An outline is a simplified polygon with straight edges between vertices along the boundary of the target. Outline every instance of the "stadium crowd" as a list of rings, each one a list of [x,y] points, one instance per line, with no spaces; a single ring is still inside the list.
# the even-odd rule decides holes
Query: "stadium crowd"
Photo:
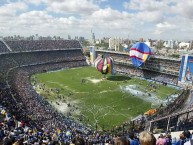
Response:
[[[58,50],[78,48],[82,48],[81,44],[76,40],[19,40],[13,41],[15,40],[9,41],[8,40],[4,42],[13,50],[11,51],[17,52],[34,51],[51,50]]]
[[[138,134],[134,133],[131,129],[124,132],[120,132],[116,134],[112,134],[107,132],[103,133],[99,132],[94,132],[90,131],[89,133],[85,134],[81,133],[76,130],[72,130],[73,126],[69,126],[68,129],[62,130],[64,129],[53,128],[52,130],[48,130],[43,128],[39,129],[29,124],[29,122],[22,121],[18,122],[14,116],[4,107],[0,106],[1,115],[0,116],[0,144],[5,145],[71,145],[99,145],[109,145],[113,144],[118,145],[184,145],[184,143],[188,143],[192,139],[192,135],[190,131],[186,130],[180,133],[179,134],[179,138],[173,137],[168,133],[164,134],[160,134],[156,140],[155,136],[153,134],[147,131],[143,131]]]
[[[8,52],[9,51],[6,46],[1,40],[0,42],[0,53]]]
[[[180,60],[177,59],[173,60],[167,58],[166,60],[165,57],[161,58],[151,57],[151,59],[145,62],[145,66],[144,64],[141,69],[151,71],[154,73],[156,72],[156,74],[160,73],[161,74],[166,74],[171,76],[172,77],[170,78],[175,77],[177,78],[179,74],[180,65]],[[126,53],[108,52],[108,53],[97,51],[97,55],[100,54],[104,54],[113,58],[115,63],[124,65],[130,67],[128,66],[132,66],[132,64],[129,58],[129,54],[127,53]]]
[[[119,73],[121,73],[131,76],[136,76],[148,79],[154,80],[158,82],[164,82],[164,83],[176,85],[178,80],[178,77],[168,74],[161,73],[159,72],[155,72],[148,70],[138,69],[124,65],[118,64],[115,63],[114,68],[115,66],[115,70]]]
[[[50,51],[32,52],[15,53],[9,54],[1,54],[0,56],[2,61],[0,61],[0,67],[2,68],[0,71],[0,76],[1,80],[5,79],[6,78],[5,76],[7,72],[11,69],[15,67],[19,67],[31,65],[55,63],[67,62],[74,61],[81,61],[85,64],[84,62],[86,58],[84,56],[80,50],[73,49],[75,50],[60,50]]]

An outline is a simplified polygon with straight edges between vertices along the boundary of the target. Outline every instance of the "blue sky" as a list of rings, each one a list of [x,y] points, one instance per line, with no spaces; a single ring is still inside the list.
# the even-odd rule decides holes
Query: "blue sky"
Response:
[[[105,1],[100,3],[100,7],[103,8],[111,7],[112,9],[116,9],[120,11],[122,11],[124,9],[123,4],[125,1],[126,0],[107,0],[109,1]]]
[[[17,35],[28,36],[38,34],[44,36],[52,36],[56,35],[65,38],[69,35],[73,37],[78,36],[83,36],[89,40],[91,37],[91,28],[93,31],[97,39],[104,37],[117,37],[134,39],[138,39],[142,37],[145,39],[154,39],[188,41],[192,40],[193,32],[193,0],[188,0],[184,1],[180,0],[0,0],[0,36]]]

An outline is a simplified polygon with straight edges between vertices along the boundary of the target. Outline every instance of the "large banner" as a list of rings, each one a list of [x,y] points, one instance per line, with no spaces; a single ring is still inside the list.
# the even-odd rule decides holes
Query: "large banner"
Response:
[[[93,63],[94,63],[95,58],[96,56],[95,47],[94,46],[90,46],[90,62]]]
[[[184,86],[192,87],[193,81],[193,56],[186,55],[182,57],[180,70],[179,79],[179,85]]]
[[[93,47],[90,47],[90,61],[93,62]]]

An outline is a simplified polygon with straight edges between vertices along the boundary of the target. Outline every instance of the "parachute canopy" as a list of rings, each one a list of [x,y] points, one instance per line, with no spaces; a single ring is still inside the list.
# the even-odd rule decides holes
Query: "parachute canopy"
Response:
[[[103,74],[108,74],[106,73],[114,74],[114,66],[113,61],[114,63],[113,58],[104,56],[105,55],[101,55],[97,57],[94,62],[94,66],[98,69],[97,70]]]
[[[151,49],[144,43],[142,42],[138,42],[134,44],[130,49],[130,58],[132,63],[135,67],[139,67],[143,65],[143,63],[144,63],[149,59],[151,54]]]

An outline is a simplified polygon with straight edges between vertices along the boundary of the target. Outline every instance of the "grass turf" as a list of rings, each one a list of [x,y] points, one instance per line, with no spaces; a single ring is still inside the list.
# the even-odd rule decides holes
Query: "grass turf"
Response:
[[[106,75],[105,77],[93,67],[85,67],[81,68],[77,68],[69,69],[53,72],[38,74],[32,76],[32,83],[37,86],[38,85],[42,87],[36,87],[37,91],[39,91],[42,96],[46,97],[49,101],[53,101],[57,100],[60,102],[74,102],[74,109],[70,110],[72,117],[81,119],[83,123],[88,124],[95,128],[97,123],[98,129],[111,129],[116,126],[120,126],[124,122],[128,121],[151,108],[151,103],[130,93],[121,90],[119,86],[137,85],[139,90],[144,92],[147,90],[146,86],[148,86],[149,82],[135,78],[130,78],[126,76],[122,75],[114,75],[116,76]],[[160,99],[164,100],[168,96],[178,91],[172,88],[165,86],[156,84],[157,88],[158,87],[154,93]],[[58,92],[54,91],[57,87]],[[33,82],[35,77],[36,83]],[[99,82],[93,82],[93,80],[97,81]],[[40,89],[44,87],[44,90]]]

